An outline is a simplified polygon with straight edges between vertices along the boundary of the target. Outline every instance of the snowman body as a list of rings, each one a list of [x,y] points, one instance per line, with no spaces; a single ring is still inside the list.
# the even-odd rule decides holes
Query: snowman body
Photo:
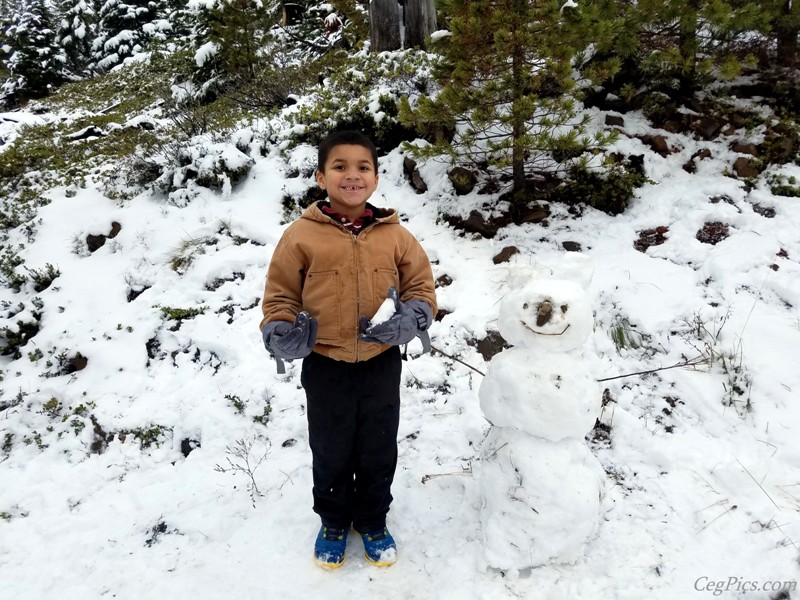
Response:
[[[586,364],[582,348],[592,331],[593,319],[585,288],[591,278],[591,267],[583,256],[569,256],[566,270],[580,274],[571,280],[557,279],[540,271],[516,273],[500,307],[499,332],[513,347],[494,357],[478,392],[483,414],[493,426],[483,445],[480,464],[481,520],[485,561],[490,566],[503,569],[523,569],[552,562],[575,563],[598,528],[604,471],[583,440],[599,416],[601,391]]]

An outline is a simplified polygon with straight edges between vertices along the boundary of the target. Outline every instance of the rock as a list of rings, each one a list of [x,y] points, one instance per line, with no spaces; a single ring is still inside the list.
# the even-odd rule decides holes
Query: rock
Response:
[[[417,169],[415,169],[410,176],[410,182],[412,187],[417,194],[422,194],[428,191],[427,183],[422,179],[421,175]]]
[[[509,246],[502,249],[500,253],[493,257],[493,261],[494,265],[503,263],[508,262],[512,256],[519,253],[519,249],[514,246]]]
[[[103,137],[107,134],[96,126],[91,125],[75,133],[64,136],[64,139],[71,141],[77,141],[86,139],[92,137]]]
[[[184,457],[188,457],[193,450],[201,447],[200,442],[196,440],[188,438],[186,438],[181,441],[181,451]]]
[[[452,313],[453,312],[446,309],[444,309],[440,308],[434,318],[435,321],[439,322],[443,320],[443,318]]]
[[[728,225],[718,222],[711,222],[705,224],[702,229],[698,230],[696,237],[700,242],[715,245],[729,236],[729,229]]]
[[[574,252],[582,252],[582,247],[580,243],[572,241],[562,241],[562,247],[565,251]]]
[[[453,283],[453,280],[448,274],[444,274],[438,278],[437,278],[435,283],[437,288],[440,287],[447,287]]]
[[[521,209],[517,219],[515,219],[515,224],[532,223],[541,223],[550,216],[550,209],[548,205],[540,204],[536,204],[522,209]]]
[[[111,230],[107,237],[112,239],[116,237],[121,230],[121,225],[119,222],[113,221],[112,224]]]
[[[463,167],[456,167],[447,174],[452,183],[457,195],[465,195],[471,193],[477,182],[477,178],[473,172]]]
[[[487,362],[491,360],[491,358],[509,347],[504,338],[496,331],[489,331],[484,339],[477,342],[476,347],[478,351]]]
[[[474,209],[466,220],[458,216],[446,215],[444,218],[447,223],[456,228],[469,233],[476,233],[487,239],[491,239],[495,237],[499,229],[511,223],[512,219],[508,214],[501,217],[487,219],[483,214]]]
[[[668,231],[668,227],[664,226],[658,226],[660,227],[644,230],[639,232],[639,238],[632,244],[637,251],[644,252],[651,246],[664,244],[667,239],[665,235]]]
[[[751,159],[740,157],[734,162],[733,169],[737,176],[745,178],[755,178],[760,174],[760,170],[756,167]]]
[[[605,124],[608,126],[615,126],[624,127],[625,123],[623,117],[614,115],[606,115],[605,120]]]
[[[108,435],[99,423],[93,413],[90,418],[93,428],[93,440],[90,446],[90,454],[102,454],[107,449],[108,441]]]
[[[412,173],[417,169],[417,165],[416,161],[409,157],[404,157],[403,164],[403,168],[404,172],[407,176],[411,176]]]
[[[705,140],[711,140],[716,138],[720,133],[725,124],[724,122],[716,118],[708,116],[704,116],[700,120],[697,126],[697,134]]]
[[[652,136],[646,135],[639,138],[645,143],[649,145],[653,151],[663,156],[667,156],[671,151],[665,137],[661,135]]]
[[[731,145],[731,148],[733,151],[741,154],[748,154],[754,156],[759,156],[758,146],[752,143],[746,143],[738,141]]]
[[[76,355],[68,359],[66,369],[66,373],[69,374],[79,371],[83,370],[88,364],[88,358],[81,355],[79,351]]]
[[[692,159],[691,159],[682,165],[682,169],[688,173],[695,173],[697,168],[694,160]]]
[[[766,218],[774,218],[776,215],[776,210],[772,207],[764,206],[759,203],[752,204],[753,211],[762,216]]]
[[[102,234],[98,235],[88,234],[86,237],[86,241],[88,249],[92,253],[94,252],[104,245],[106,240],[106,236]]]

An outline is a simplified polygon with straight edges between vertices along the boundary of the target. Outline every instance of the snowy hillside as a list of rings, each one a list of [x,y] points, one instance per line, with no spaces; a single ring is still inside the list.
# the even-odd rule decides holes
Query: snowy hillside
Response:
[[[466,216],[490,199],[477,193],[457,197],[441,163],[419,165],[429,191],[419,195],[408,185],[399,149],[381,158],[377,205],[396,207],[433,262],[442,317],[431,329],[432,345],[469,366],[441,354],[418,356],[420,347],[412,343],[404,370],[398,468],[389,523],[398,543],[399,563],[387,570],[366,564],[354,538],[342,569],[329,573],[314,566],[311,552],[318,525],[311,508],[311,465],[298,361],[279,376],[261,343],[259,303],[270,255],[286,224],[282,199],[310,188],[316,153],[307,145],[284,152],[243,132],[239,146],[254,164],[243,182],[216,192],[197,187],[179,203],[148,193],[124,200],[107,199],[96,186],[51,189],[31,231],[15,230],[26,266],[44,272],[48,264],[61,273],[43,290],[1,288],[5,328],[38,316],[39,330],[14,358],[4,356],[0,422],[0,598],[7,600],[114,598],[268,599],[349,598],[436,599],[552,598],[557,599],[797,598],[797,591],[784,591],[800,578],[800,403],[800,199],[771,193],[767,175],[800,178],[800,166],[790,165],[764,173],[751,190],[729,173],[738,155],[729,146],[747,133],[741,128],[710,142],[652,129],[640,113],[628,113],[615,151],[643,156],[649,182],[622,216],[552,204],[545,223],[505,226],[493,240],[461,233],[441,220],[442,213]],[[518,573],[485,569],[482,559],[479,485],[472,473],[488,428],[478,405],[478,388],[488,365],[474,344],[496,330],[509,264],[555,265],[565,242],[576,242],[596,267],[590,291],[595,327],[585,351],[604,391],[602,418],[588,440],[607,475],[600,530],[576,565],[553,565]],[[662,133],[672,152],[659,154],[637,137]],[[690,174],[681,167],[705,148],[711,151]],[[509,245],[520,251],[497,265],[492,258]],[[607,115],[595,109],[595,124],[600,127]],[[18,131],[6,121],[4,138]]]

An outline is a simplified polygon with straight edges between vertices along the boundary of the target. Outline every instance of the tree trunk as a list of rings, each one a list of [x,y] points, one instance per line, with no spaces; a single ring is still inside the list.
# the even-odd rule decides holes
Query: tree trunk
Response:
[[[679,27],[679,46],[682,63],[680,79],[681,91],[684,96],[691,96],[696,88],[696,73],[698,46],[697,32],[699,13],[699,0],[690,0],[680,18]]]
[[[797,26],[787,26],[781,24],[790,21],[789,17],[792,7],[792,0],[785,0],[783,10],[783,19],[780,19],[775,25],[775,29],[777,40],[777,61],[780,66],[790,68],[795,67],[797,63],[798,43],[798,37],[800,30]]]
[[[425,49],[427,40],[436,29],[436,12],[434,0],[405,0],[405,31],[404,48],[416,47]]]
[[[520,35],[517,29],[522,24],[515,22],[510,29],[512,46],[511,50],[512,70],[512,89],[511,108],[512,132],[511,136],[512,150],[512,164],[513,194],[516,202],[523,198],[526,186],[525,173],[525,156],[522,138],[525,133],[525,116],[521,112],[520,104],[525,94],[525,82],[523,78],[523,70],[525,59],[525,50],[520,39]],[[516,0],[517,14],[524,15],[524,1]]]
[[[369,8],[370,18],[370,50],[376,52],[401,49],[400,29],[400,10],[397,0],[371,0]]]

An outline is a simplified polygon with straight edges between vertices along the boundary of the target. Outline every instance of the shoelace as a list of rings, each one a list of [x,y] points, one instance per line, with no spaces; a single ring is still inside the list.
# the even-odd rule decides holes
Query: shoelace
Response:
[[[344,535],[344,529],[330,528],[325,527],[324,532],[324,539],[327,541],[338,541],[342,539]]]
[[[385,539],[387,531],[384,529],[379,531],[368,534],[366,534],[369,541],[380,541]]]

